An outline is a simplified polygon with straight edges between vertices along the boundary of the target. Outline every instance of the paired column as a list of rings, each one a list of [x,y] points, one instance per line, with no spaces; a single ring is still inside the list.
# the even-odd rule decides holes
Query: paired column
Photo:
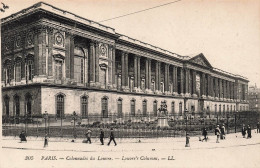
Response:
[[[178,91],[177,77],[177,67],[175,66],[173,66],[173,93],[176,95]]]
[[[99,44],[97,41],[95,44],[95,78],[96,84],[99,84]]]
[[[219,79],[219,96],[220,94],[219,98],[223,98],[223,94],[221,93],[223,93],[222,80],[223,79]]]
[[[121,75],[121,79],[122,89],[126,91],[127,90],[129,89],[128,82],[128,75],[129,77],[128,72],[128,53],[122,52],[121,53],[121,70],[122,74]]]
[[[90,43],[90,84],[96,83],[95,82],[95,65],[96,67],[95,60],[95,54],[94,43],[92,40]]]
[[[193,96],[196,96],[196,72],[194,69],[192,72],[192,92]]]
[[[151,86],[151,59],[147,58],[146,58],[145,63],[145,83],[146,89],[150,90]]]
[[[164,83],[164,91],[167,92],[169,91],[169,64],[165,64],[165,68]]]
[[[184,75],[183,68],[180,68],[180,91],[182,95],[184,92]]]
[[[116,47],[112,46],[112,82],[113,88],[115,88],[116,82],[115,77],[116,69],[115,54],[115,48]]]
[[[185,96],[189,96],[190,90],[190,85],[189,87],[190,83],[190,69],[187,69],[186,67],[185,72]]]
[[[202,77],[201,88],[201,92],[202,96],[205,96],[205,75],[206,74],[202,73]]]

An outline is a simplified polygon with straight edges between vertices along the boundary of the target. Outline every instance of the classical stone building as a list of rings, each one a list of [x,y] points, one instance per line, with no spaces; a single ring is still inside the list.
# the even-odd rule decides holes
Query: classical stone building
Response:
[[[113,28],[108,27],[57,8],[45,3],[40,2],[28,8],[2,19],[2,69],[3,115],[16,116],[29,116],[40,115],[46,111],[58,118],[67,114],[71,115],[74,110],[85,119],[91,115],[98,115],[100,119],[104,121],[112,115],[120,119],[124,116],[133,117],[140,115],[144,117],[151,116],[156,116],[161,101],[166,100],[169,114],[182,116],[185,109],[194,114],[204,112],[215,114],[224,114],[228,112],[243,111],[248,110],[248,80],[244,77],[226,72],[213,67],[202,54],[192,57],[179,55],[115,32]]]

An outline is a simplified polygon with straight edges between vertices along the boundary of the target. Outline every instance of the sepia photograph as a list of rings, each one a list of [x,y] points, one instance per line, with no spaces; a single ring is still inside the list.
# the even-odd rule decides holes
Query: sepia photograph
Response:
[[[1,90],[0,95],[1,103],[0,168],[45,168],[126,167],[141,168],[145,167],[216,168],[260,168],[260,24],[260,0],[42,0],[0,0],[1,60]]]

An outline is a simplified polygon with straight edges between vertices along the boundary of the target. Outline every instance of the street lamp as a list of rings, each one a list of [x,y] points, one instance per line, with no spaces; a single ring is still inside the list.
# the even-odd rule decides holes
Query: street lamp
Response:
[[[45,136],[47,133],[47,129],[46,126],[47,128],[47,123],[46,123],[48,118],[48,114],[46,110],[45,113],[43,115],[45,122]]]
[[[72,118],[74,122],[73,132],[74,136],[74,138],[76,138],[75,127],[75,122],[77,119],[77,115],[75,111],[74,111],[72,115]]]
[[[185,112],[186,128],[186,143],[185,147],[190,147],[189,141],[190,137],[188,135],[187,125],[188,121],[189,113],[188,115],[188,111],[186,108],[184,112]]]

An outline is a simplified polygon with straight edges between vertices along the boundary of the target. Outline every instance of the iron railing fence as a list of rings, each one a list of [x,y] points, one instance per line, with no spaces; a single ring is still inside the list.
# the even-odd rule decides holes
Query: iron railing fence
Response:
[[[152,113],[145,115],[138,114],[135,116],[127,114],[122,115],[120,119],[116,114],[110,114],[105,118],[98,114],[92,114],[87,116],[89,117],[81,116],[65,115],[60,118],[50,114],[46,117],[42,115],[22,116],[2,116],[2,132],[3,136],[18,136],[21,131],[26,131],[27,136],[44,137],[47,133],[49,137],[54,137],[83,138],[87,129],[91,129],[92,133],[92,137],[99,137],[100,129],[101,127],[104,131],[106,136],[108,136],[110,127],[113,127],[117,138],[147,138],[168,137],[185,136],[186,130],[188,131],[191,136],[196,135],[201,135],[202,128],[207,128],[209,134],[213,134],[216,125],[225,125],[226,131],[228,133],[240,132],[241,130],[242,124],[251,125],[251,128],[255,128],[260,116],[259,112],[246,111],[244,112],[228,112],[220,114],[212,113],[196,113],[194,114],[190,113],[179,115],[181,114],[170,114],[166,117],[168,122],[169,127],[158,127],[158,117]]]

